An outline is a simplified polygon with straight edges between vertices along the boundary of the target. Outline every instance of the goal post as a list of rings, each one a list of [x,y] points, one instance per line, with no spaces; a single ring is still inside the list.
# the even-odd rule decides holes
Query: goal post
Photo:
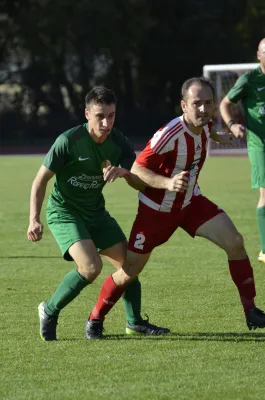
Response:
[[[215,130],[224,131],[228,132],[227,128],[224,123],[220,114],[219,107],[221,101],[231,88],[241,74],[259,67],[259,63],[241,63],[239,64],[230,64],[208,65],[203,65],[203,76],[207,77],[214,83],[216,94],[216,102],[217,108],[213,120],[213,126]],[[210,140],[208,150],[208,155],[219,155],[246,154],[246,143],[245,139],[233,139],[232,146],[226,145],[220,145]],[[233,108],[233,113],[236,120],[240,120],[241,116],[243,116],[243,108],[240,102]]]

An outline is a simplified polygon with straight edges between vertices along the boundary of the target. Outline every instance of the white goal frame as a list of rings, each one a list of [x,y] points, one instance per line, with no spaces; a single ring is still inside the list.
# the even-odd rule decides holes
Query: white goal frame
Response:
[[[215,84],[216,98],[216,102],[218,109],[223,96],[222,91],[222,87],[221,74],[218,74],[218,72],[239,72],[243,73],[254,69],[258,67],[260,63],[239,63],[237,64],[228,64],[206,65],[203,66],[203,76],[211,79],[211,74],[216,72],[216,80],[212,82]],[[216,145],[216,149],[211,149],[211,141],[209,141],[208,150],[208,155],[223,155],[246,154],[247,152],[245,144],[239,143],[239,139],[233,139],[233,144],[232,148],[228,146]],[[222,117],[218,111],[216,122],[216,128],[223,131],[223,126]]]

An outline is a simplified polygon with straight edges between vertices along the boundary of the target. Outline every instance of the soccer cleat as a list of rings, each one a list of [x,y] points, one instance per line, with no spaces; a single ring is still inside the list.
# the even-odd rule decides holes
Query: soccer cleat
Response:
[[[140,335],[138,334],[147,335],[165,335],[169,333],[171,331],[167,328],[163,328],[149,323],[149,319],[147,316],[147,319],[140,322],[136,325],[132,325],[127,322],[126,325],[126,333],[129,335]]]
[[[250,330],[258,328],[265,328],[265,313],[261,310],[255,307],[249,311],[249,312],[246,317],[246,322],[249,329]]]
[[[265,255],[261,250],[258,257],[258,261],[265,263]]]
[[[103,329],[104,331],[103,325],[103,321],[101,320],[87,320],[85,326],[85,335],[87,339],[102,339],[103,337]]]
[[[38,311],[40,322],[40,335],[43,341],[52,341],[57,340],[56,333],[56,329],[58,322],[58,317],[52,317],[47,315],[45,311],[45,308],[46,302],[41,302],[38,307]]]

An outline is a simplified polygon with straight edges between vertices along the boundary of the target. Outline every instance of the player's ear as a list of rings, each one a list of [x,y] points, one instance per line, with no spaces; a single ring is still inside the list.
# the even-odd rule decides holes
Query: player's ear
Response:
[[[85,116],[88,121],[90,117],[90,113],[88,108],[85,108]]]
[[[184,114],[186,111],[186,105],[184,101],[185,100],[181,100],[181,107]]]

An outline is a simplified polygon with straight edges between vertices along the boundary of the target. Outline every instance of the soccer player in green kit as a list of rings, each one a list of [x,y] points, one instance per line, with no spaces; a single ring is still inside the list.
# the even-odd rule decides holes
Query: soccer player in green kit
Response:
[[[106,211],[104,198],[102,192],[105,183],[103,175],[107,168],[110,183],[118,177],[125,179],[129,185],[138,190],[142,187],[140,180],[129,171],[135,159],[135,153],[128,139],[113,127],[116,109],[116,97],[112,91],[102,86],[94,87],[85,97],[85,115],[88,122],[73,128],[63,133],[58,137],[45,158],[32,185],[30,204],[30,220],[27,235],[29,240],[35,242],[42,239],[43,229],[40,219],[40,214],[48,182],[55,174],[55,183],[49,198],[46,211],[48,225],[58,244],[65,260],[70,261],[75,261],[77,267],[68,273],[57,288],[51,298],[41,303],[38,308],[40,323],[40,335],[44,341],[57,340],[56,329],[60,311],[68,304],[88,285],[94,281],[101,271],[102,267],[101,255],[111,262],[117,269],[121,268],[125,259],[127,248],[127,242],[124,234],[115,219]],[[126,317],[126,332],[131,334],[140,332],[147,335],[168,333],[169,329],[158,327],[141,318],[141,286],[138,278],[129,286],[124,298]],[[88,339],[99,338],[98,332],[98,325],[92,321],[86,321],[85,332]]]
[[[261,243],[261,250],[257,259],[265,264],[265,38],[259,42],[257,53],[257,57],[260,62],[259,67],[249,72],[245,73],[240,76],[235,84],[222,101],[220,105],[220,111],[223,119],[234,136],[241,139],[246,133],[248,153],[252,171],[251,175],[252,183],[252,188],[261,190],[256,212]],[[231,108],[233,104],[238,102],[240,99],[243,105],[246,123],[246,127],[239,123],[233,120]]]

